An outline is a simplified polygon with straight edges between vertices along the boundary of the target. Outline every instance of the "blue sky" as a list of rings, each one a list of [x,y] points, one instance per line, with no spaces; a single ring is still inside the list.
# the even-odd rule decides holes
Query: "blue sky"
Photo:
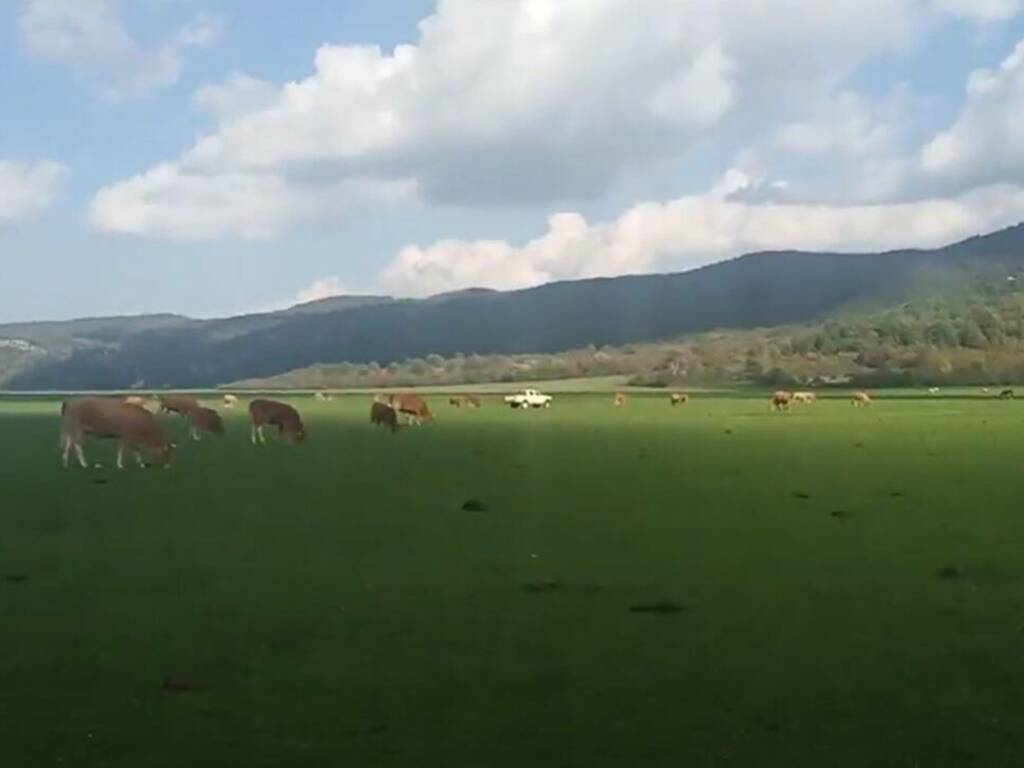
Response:
[[[690,268],[761,248],[865,250],[944,242],[1024,220],[1024,138],[1014,129],[1024,115],[1024,9],[1018,0],[759,0],[731,4],[660,0],[395,0],[385,3],[330,0],[18,0],[0,5],[0,252],[4,277],[0,321],[164,311],[204,316],[259,310],[344,291],[421,295],[474,285],[511,289],[556,279]]]

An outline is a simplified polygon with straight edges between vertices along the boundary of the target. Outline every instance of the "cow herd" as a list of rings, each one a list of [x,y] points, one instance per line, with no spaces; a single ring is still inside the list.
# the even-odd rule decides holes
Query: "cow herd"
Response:
[[[167,437],[154,412],[178,415],[186,421],[190,440],[199,441],[206,435],[224,436],[224,422],[218,410],[203,405],[193,396],[185,394],[168,394],[153,398],[131,396],[123,398],[103,397],[76,397],[63,402],[61,408],[60,443],[64,467],[68,466],[73,452],[82,467],[88,466],[81,443],[85,437],[115,440],[117,445],[117,467],[123,469],[125,453],[133,454],[137,463],[144,466],[144,455],[166,467],[170,465],[175,446]],[[249,401],[250,440],[255,445],[267,444],[266,428],[276,429],[279,439],[297,444],[306,438],[306,429],[299,412],[287,403],[260,398]],[[403,423],[418,426],[434,418],[424,397],[412,392],[374,396],[370,411],[370,423],[396,433]],[[771,409],[777,412],[791,410],[794,405],[813,405],[818,399],[814,392],[780,390],[771,394]],[[447,402],[454,408],[476,409],[481,406],[480,397],[471,394],[451,395]],[[864,391],[857,391],[852,397],[851,403],[858,409],[872,405],[871,395]],[[674,392],[668,396],[671,407],[689,404],[689,394]],[[239,405],[239,397],[226,393],[222,399],[223,408],[232,409]],[[617,408],[627,405],[630,398],[623,392],[615,392],[612,401]],[[313,397],[320,402],[331,401],[331,395],[318,391]],[[999,393],[1002,399],[1013,399],[1014,391],[1007,389]]]

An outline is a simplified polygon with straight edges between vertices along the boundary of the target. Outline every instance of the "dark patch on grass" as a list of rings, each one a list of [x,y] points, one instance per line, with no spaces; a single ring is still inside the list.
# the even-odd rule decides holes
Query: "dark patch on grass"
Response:
[[[469,499],[462,504],[461,509],[464,511],[486,511],[490,508],[487,504],[477,499]]]
[[[98,485],[105,485],[110,481],[106,478],[99,477],[93,479],[91,483]]]
[[[26,582],[30,577],[26,574],[16,573],[14,574],[9,574],[5,575],[4,580],[8,583],[16,584],[17,583],[22,583]]]
[[[634,613],[667,614],[675,614],[685,611],[685,606],[680,603],[671,601],[652,601],[654,602],[636,604],[629,606],[629,612]]]
[[[529,582],[523,583],[523,590],[529,593],[545,593],[559,590],[562,586],[560,582],[553,580]]]
[[[967,575],[963,570],[958,567],[950,565],[946,565],[938,570],[937,575],[944,580],[958,580],[963,578]]]
[[[900,498],[904,495],[902,491],[892,491],[889,495],[893,498]]]
[[[830,513],[832,518],[841,519],[847,519],[850,517],[849,513],[843,510],[835,510]]]
[[[808,493],[801,491],[794,491],[791,495],[795,498],[803,500],[807,500],[810,499],[810,495]]]
[[[733,434],[733,430],[731,429],[726,429],[725,431],[724,429],[724,434],[728,435],[732,435]]]
[[[864,446],[864,444],[860,442],[858,442],[853,444],[855,448],[863,448]]]
[[[199,682],[187,680],[182,678],[166,677],[162,680],[161,689],[168,692],[204,692],[209,690],[209,686]]]

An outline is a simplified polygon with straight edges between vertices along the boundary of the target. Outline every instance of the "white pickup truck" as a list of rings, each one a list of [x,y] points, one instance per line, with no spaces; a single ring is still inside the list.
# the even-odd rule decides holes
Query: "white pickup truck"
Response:
[[[549,395],[545,395],[534,389],[526,389],[521,392],[513,395],[506,396],[503,401],[511,407],[524,409],[531,408],[548,408],[553,398]]]

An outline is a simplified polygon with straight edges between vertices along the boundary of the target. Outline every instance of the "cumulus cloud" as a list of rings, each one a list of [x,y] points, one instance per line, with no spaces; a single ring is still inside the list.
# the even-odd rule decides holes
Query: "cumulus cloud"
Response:
[[[386,52],[375,46],[324,45],[317,51],[311,76],[277,87],[237,74],[224,83],[201,90],[195,101],[215,114],[218,126],[178,158],[102,191],[98,197],[133,207],[145,200],[149,223],[126,230],[146,235],[187,237],[192,234],[168,223],[188,224],[192,218],[172,208],[194,209],[193,197],[224,186],[225,180],[255,178],[274,196],[284,189],[303,202],[311,175],[320,183],[351,184],[353,179],[412,185],[425,202],[476,205],[534,204],[599,196],[626,171],[652,163],[675,161],[729,119],[772,124],[816,94],[829,91],[840,77],[873,52],[905,46],[913,36],[921,0],[752,0],[742,3],[663,0],[441,0],[435,13],[420,23],[418,42]],[[215,208],[221,221],[206,228],[224,235],[247,235],[249,216],[224,200]],[[252,209],[259,186],[240,196],[239,207]],[[118,216],[93,217],[101,228]],[[335,208],[322,208],[321,215],[339,215]]]
[[[0,224],[26,218],[37,214],[49,207],[59,193],[62,180],[66,172],[62,165],[52,162],[43,162],[32,164],[0,161]]]
[[[164,164],[128,181],[102,190],[91,201],[89,219],[94,227],[102,231],[125,234],[146,235],[184,240],[209,240],[229,234],[248,240],[267,239],[292,226],[327,216],[333,211],[348,210],[369,204],[407,199],[415,195],[414,184],[401,181],[380,182],[364,179],[351,179],[327,184],[296,186],[279,175],[242,172],[209,176],[187,175],[175,164]]]
[[[1024,41],[997,68],[976,70],[971,76],[967,86],[965,104],[954,124],[927,143],[920,153],[920,171],[929,183],[961,186],[1019,179],[1024,171],[1024,132],[1020,129],[1024,123]]]
[[[579,213],[561,213],[550,217],[545,234],[520,246],[500,240],[443,240],[427,246],[409,245],[399,251],[380,277],[382,288],[403,295],[426,295],[464,287],[519,288],[562,279],[691,269],[753,251],[779,249],[869,251],[908,247],[934,247],[983,231],[1010,225],[1024,219],[1024,186],[990,186],[953,198],[880,205],[823,205],[745,201],[741,193],[755,182],[734,168],[708,193],[682,197],[665,203],[639,203],[609,223],[590,224]]]
[[[138,96],[177,83],[182,67],[182,53],[185,48],[208,45],[218,40],[224,21],[218,16],[201,14],[161,45],[150,51],[129,33],[118,14],[118,0],[28,0],[20,19],[21,33],[24,46],[30,54],[43,59],[67,63],[91,79],[98,81],[106,94],[120,96]]]

